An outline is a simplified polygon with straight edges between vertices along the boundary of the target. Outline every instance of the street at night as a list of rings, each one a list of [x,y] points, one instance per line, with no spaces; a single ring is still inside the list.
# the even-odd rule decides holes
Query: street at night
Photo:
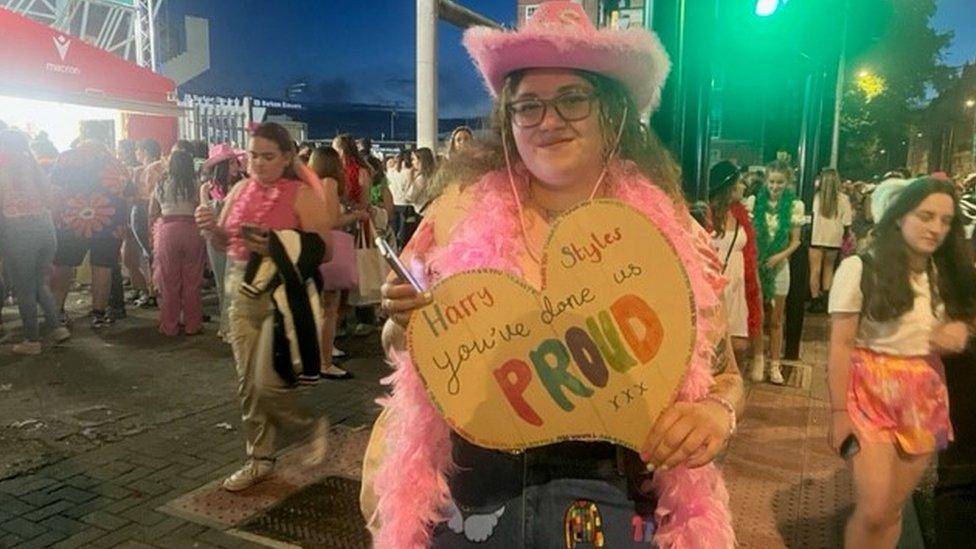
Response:
[[[422,0],[384,2],[130,0],[0,0],[0,548],[633,549],[952,549],[976,546],[976,199],[976,2],[963,0]]]

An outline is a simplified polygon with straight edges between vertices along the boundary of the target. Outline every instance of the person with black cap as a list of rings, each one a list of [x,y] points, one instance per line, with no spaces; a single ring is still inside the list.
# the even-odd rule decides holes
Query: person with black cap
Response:
[[[762,332],[762,300],[758,276],[758,265],[755,232],[746,210],[741,202],[745,190],[745,186],[740,169],[731,161],[723,160],[714,165],[709,172],[709,206],[705,225],[712,237],[712,243],[722,261],[722,271],[728,282],[724,292],[729,332],[737,360],[741,364],[752,340],[753,359],[749,372],[753,381],[762,381],[765,368]]]

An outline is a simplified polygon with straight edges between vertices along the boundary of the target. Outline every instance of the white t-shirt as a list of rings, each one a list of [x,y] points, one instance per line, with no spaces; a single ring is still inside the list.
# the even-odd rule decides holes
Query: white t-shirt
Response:
[[[927,355],[930,350],[929,340],[932,330],[944,320],[944,307],[940,304],[933,310],[931,303],[931,290],[927,273],[911,274],[911,286],[915,295],[913,308],[896,320],[884,322],[873,321],[865,315],[861,316],[856,339],[856,346],[870,349],[876,352],[899,356],[912,356]],[[828,309],[830,313],[861,313],[863,298],[860,285],[863,269],[862,259],[858,256],[851,256],[842,261],[836,272],[830,293]]]
[[[409,168],[402,170],[398,170],[394,169],[387,172],[387,178],[389,182],[389,187],[393,200],[394,205],[399,206],[405,206],[409,205],[407,198],[407,181],[410,172]]]
[[[166,216],[193,216],[199,200],[199,188],[198,186],[192,190],[189,196],[183,197],[177,197],[175,191],[175,182],[168,178],[158,184],[154,192],[154,196],[160,206],[161,215]]]
[[[849,199],[845,194],[838,194],[838,203],[833,218],[827,218],[821,214],[820,197],[818,193],[813,200],[811,244],[817,246],[840,248],[843,240],[844,229],[852,224],[853,214]]]

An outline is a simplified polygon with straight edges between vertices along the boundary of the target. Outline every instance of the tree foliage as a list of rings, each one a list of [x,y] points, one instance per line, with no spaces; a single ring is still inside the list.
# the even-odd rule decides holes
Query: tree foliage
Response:
[[[940,92],[952,81],[953,69],[942,64],[943,54],[952,41],[952,32],[938,32],[931,27],[931,20],[936,11],[936,0],[885,0],[883,7],[875,0],[861,1],[852,1],[851,42],[855,45],[853,55],[848,57],[842,130],[844,144],[841,166],[844,173],[853,177],[867,177],[904,165],[907,154],[907,140],[915,114],[921,109],[932,91]],[[859,88],[856,75],[863,70],[867,70],[884,78],[886,85],[884,93],[868,101]],[[878,9],[889,17],[881,19],[883,27],[879,28]]]

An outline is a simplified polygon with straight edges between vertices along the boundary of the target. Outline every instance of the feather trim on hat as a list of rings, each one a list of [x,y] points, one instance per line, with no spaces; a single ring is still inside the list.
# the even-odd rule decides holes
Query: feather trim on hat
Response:
[[[670,61],[658,37],[646,29],[600,30],[583,28],[571,29],[563,25],[528,25],[515,32],[481,27],[474,27],[464,32],[463,43],[483,77],[492,96],[497,98],[508,75],[517,70],[536,68],[562,68],[583,70],[599,74],[620,82],[631,95],[642,114],[655,109],[660,104],[661,89],[670,70]]]

